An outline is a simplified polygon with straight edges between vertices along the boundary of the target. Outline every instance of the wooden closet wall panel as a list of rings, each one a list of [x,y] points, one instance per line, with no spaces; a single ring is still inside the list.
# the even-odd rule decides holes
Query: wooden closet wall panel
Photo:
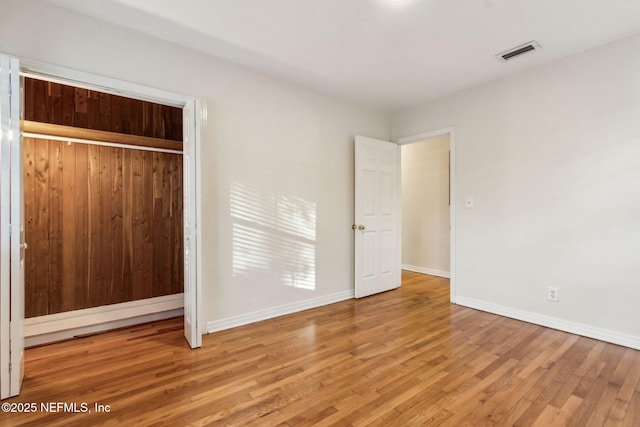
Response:
[[[132,231],[133,259],[134,270],[133,271],[133,281],[136,285],[133,289],[133,300],[144,298],[144,282],[143,278],[144,264],[143,258],[144,252],[144,236],[142,227],[144,215],[144,203],[141,190],[143,187],[144,172],[143,151],[137,150],[133,150],[131,156],[131,169],[136,172],[132,172],[132,188],[131,192],[134,196],[132,202],[133,209],[132,216],[133,217],[131,227]],[[133,188],[137,189],[138,193],[134,193]]]
[[[182,190],[182,155],[129,149],[25,138],[24,143],[26,237],[29,244],[26,277],[27,317],[43,315],[177,293],[183,290],[182,242],[183,238]]]
[[[163,205],[162,194],[162,177],[163,173],[161,159],[156,153],[152,153],[152,192],[153,214],[151,218],[151,227],[154,231],[150,236],[153,247],[160,249],[153,252],[152,264],[157,265],[161,265],[163,258],[163,250],[166,243],[164,237],[165,232],[162,220],[162,210]],[[154,269],[153,283],[160,289],[164,289],[164,265],[162,268]]]
[[[37,313],[46,314],[48,310],[50,283],[50,269],[51,265],[50,258],[50,244],[49,240],[50,220],[49,163],[48,145],[34,143],[34,177],[33,181],[34,199],[32,218],[35,232],[32,240],[35,244],[35,283],[33,289],[35,290],[34,307]]]
[[[63,247],[64,243],[63,236],[62,225],[65,218],[63,208],[63,165],[64,161],[63,152],[63,143],[58,141],[52,141],[48,146],[49,161],[50,165],[49,172],[49,243],[50,258],[49,279],[49,291],[48,312],[58,312],[62,310],[61,305],[62,305]]]
[[[122,153],[125,149],[114,149],[111,158],[111,162],[110,169],[112,173],[110,181],[110,206],[111,230],[110,251],[112,262],[112,271],[110,285],[110,299],[115,300],[126,301],[123,286],[123,267],[124,249],[123,220],[123,200],[124,196],[122,184],[123,178]]]
[[[70,311],[78,304],[75,286],[78,267],[76,254],[86,245],[80,240],[85,232],[85,225],[82,219],[82,214],[86,215],[86,209],[79,209],[82,204],[77,201],[76,194],[86,194],[86,179],[78,169],[78,163],[77,158],[82,151],[80,146],[75,147],[61,142],[63,155],[62,180],[62,265],[62,273],[59,286],[61,291],[58,296],[51,294],[50,312]],[[83,181],[78,181],[80,176]],[[86,172],[86,163],[84,168]]]
[[[39,115],[36,117],[41,117],[46,120],[33,120],[48,123],[61,124],[66,123],[70,126],[73,126],[75,122],[75,88],[68,86],[62,86],[61,89],[62,123],[55,123],[55,115],[48,116],[44,115]],[[29,91],[28,79],[25,83],[25,93]],[[42,92],[34,90],[37,96]],[[28,120],[29,115],[24,118]],[[53,85],[53,82],[48,84]]]
[[[90,212],[88,200],[89,191],[89,146],[82,144],[75,144],[71,146],[75,155],[76,174],[75,192],[68,196],[76,202],[68,206],[75,206],[75,226],[74,247],[75,269],[71,263],[67,266],[70,270],[73,278],[73,283],[64,286],[71,286],[74,290],[74,300],[73,307],[89,307],[89,287],[90,283],[89,279],[90,273],[88,260],[91,249],[89,228],[90,224],[89,218]]]
[[[142,153],[143,171],[143,177],[141,193],[143,211],[142,220],[140,224],[143,238],[142,257],[143,270],[141,291],[142,293],[142,298],[147,298],[153,294],[154,268],[153,270],[154,252],[153,237],[155,230],[153,228],[154,207],[153,186],[154,173],[153,166],[153,157],[154,153],[145,151]]]
[[[172,187],[173,191],[172,200],[172,207],[171,211],[174,222],[179,220],[182,221],[183,215],[183,188],[182,183],[183,161],[183,157],[175,156],[173,160]],[[174,275],[171,282],[179,281],[182,282],[184,277],[184,246],[183,229],[172,228],[173,238],[173,245],[176,249],[173,253],[173,263],[174,267],[172,270]]]
[[[134,288],[133,274],[135,270],[134,263],[133,230],[133,212],[134,206],[133,179],[132,158],[133,150],[122,150],[122,183],[121,187],[122,191],[122,285],[123,299],[127,301],[134,299]]]
[[[182,141],[182,108],[166,106],[105,93],[26,77],[24,81],[25,99],[25,120],[99,130],[166,139],[174,141]]]
[[[109,217],[111,208],[110,203],[110,172],[107,167],[108,161],[105,157],[106,153],[111,151],[111,147],[95,146],[89,145],[90,162],[95,159],[96,170],[90,169],[91,176],[89,181],[94,183],[96,191],[94,192],[95,198],[92,207],[92,226],[91,231],[93,248],[92,252],[93,258],[92,267],[93,276],[89,282],[89,293],[91,306],[97,306],[109,303],[110,284],[109,275],[113,262],[110,256],[110,242],[111,238]]]
[[[88,103],[87,105],[88,90],[77,88],[75,88],[74,93],[74,126],[82,128],[89,128],[88,113]]]
[[[99,93],[99,104],[98,108],[99,112],[99,118],[100,120],[98,126],[98,130],[109,130],[113,131],[114,128],[112,124],[112,115],[111,104],[112,96],[108,94],[104,93]]]
[[[43,277],[43,269],[48,267],[48,241],[27,240],[30,246],[25,253],[25,277],[30,278],[25,294],[25,305],[28,309],[26,314],[39,315],[48,313],[48,295],[49,287],[48,282],[42,282],[48,279],[48,275]],[[35,140],[25,137],[23,141],[24,159],[24,186],[30,190],[24,193],[25,213],[25,231],[32,230],[33,239],[41,240],[48,237],[40,234],[48,229],[48,222],[45,228],[41,222],[43,216],[38,209],[41,184],[36,179],[36,154]],[[28,232],[25,237],[30,237]]]

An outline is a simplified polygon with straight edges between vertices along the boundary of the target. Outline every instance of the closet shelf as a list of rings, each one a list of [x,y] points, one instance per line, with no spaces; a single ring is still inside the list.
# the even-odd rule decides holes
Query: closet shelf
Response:
[[[142,136],[134,135],[98,130],[88,129],[31,121],[21,120],[21,131],[30,134],[37,134],[43,137],[49,136],[57,138],[66,138],[79,140],[103,142],[111,144],[119,144],[130,147],[133,146],[144,147],[154,149],[168,150],[181,152],[183,148],[182,142]]]

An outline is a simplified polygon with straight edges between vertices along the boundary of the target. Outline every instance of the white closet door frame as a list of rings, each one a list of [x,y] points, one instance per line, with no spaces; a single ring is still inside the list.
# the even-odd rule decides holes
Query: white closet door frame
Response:
[[[22,75],[27,77],[44,78],[50,81],[73,85],[77,87],[101,91],[117,95],[183,108],[189,104],[193,104],[194,112],[194,133],[191,139],[191,155],[189,156],[190,168],[184,168],[183,174],[190,170],[190,176],[185,176],[183,181],[189,186],[184,188],[184,192],[189,194],[189,200],[191,204],[189,208],[189,232],[192,237],[191,250],[188,254],[191,279],[188,283],[192,286],[191,297],[191,319],[190,324],[193,329],[189,335],[190,345],[195,348],[201,346],[201,339],[204,329],[202,302],[202,259],[201,214],[201,172],[200,161],[201,145],[205,139],[206,134],[207,110],[206,100],[111,78],[43,63],[24,58],[20,59]],[[185,218],[185,228],[187,225],[187,218]],[[196,337],[195,341],[190,339]]]

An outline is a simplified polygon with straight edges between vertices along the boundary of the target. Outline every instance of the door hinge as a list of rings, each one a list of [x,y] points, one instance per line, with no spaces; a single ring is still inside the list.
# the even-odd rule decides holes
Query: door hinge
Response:
[[[11,235],[12,233],[12,226],[10,223],[8,226],[8,234]]]
[[[12,364],[13,363],[9,362],[9,373],[13,372],[12,371]]]

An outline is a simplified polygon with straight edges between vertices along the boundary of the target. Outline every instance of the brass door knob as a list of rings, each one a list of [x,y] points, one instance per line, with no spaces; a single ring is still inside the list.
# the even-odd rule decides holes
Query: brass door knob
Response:
[[[358,229],[362,231],[363,230],[365,230],[365,226],[361,224],[358,226]]]

